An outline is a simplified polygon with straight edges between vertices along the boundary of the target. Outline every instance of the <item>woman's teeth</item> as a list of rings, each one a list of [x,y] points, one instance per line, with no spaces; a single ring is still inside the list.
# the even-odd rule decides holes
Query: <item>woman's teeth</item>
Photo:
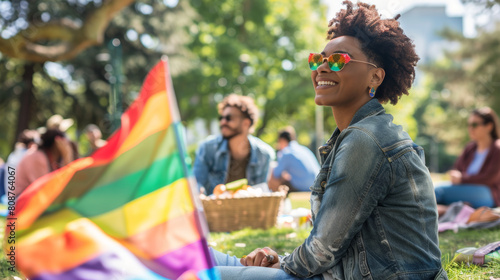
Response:
[[[332,86],[337,84],[336,82],[330,81],[319,81],[318,84],[318,86],[330,85]]]

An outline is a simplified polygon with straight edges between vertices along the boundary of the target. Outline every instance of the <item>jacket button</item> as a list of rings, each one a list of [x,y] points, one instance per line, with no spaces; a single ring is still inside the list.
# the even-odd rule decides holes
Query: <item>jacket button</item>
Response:
[[[326,184],[326,181],[322,181],[320,184],[322,188],[323,187],[324,188]]]

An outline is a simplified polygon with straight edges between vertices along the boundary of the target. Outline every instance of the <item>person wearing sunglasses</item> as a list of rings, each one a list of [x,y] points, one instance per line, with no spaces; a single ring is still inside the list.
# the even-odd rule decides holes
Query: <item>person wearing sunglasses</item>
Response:
[[[223,184],[245,178],[248,180],[248,184],[252,186],[263,183],[267,183],[267,179],[270,165],[275,156],[274,150],[267,144],[258,138],[251,135],[258,116],[258,109],[251,97],[232,94],[226,97],[218,104],[219,120],[220,130],[221,134],[216,136],[210,136],[200,144],[196,153],[193,171],[199,187],[201,191],[208,195],[212,194],[215,187],[219,184]]]
[[[500,128],[500,124],[497,116],[491,108],[485,107],[474,110],[470,115],[467,124],[469,136],[472,141],[466,145],[464,150],[455,163],[453,167],[449,172],[451,182],[445,182],[436,186],[435,193],[440,214],[445,214],[449,204],[460,201],[466,202],[475,209],[483,206],[490,207],[496,207],[500,206],[500,142],[499,138]]]
[[[346,8],[342,10],[330,21],[326,47],[318,54],[311,54],[308,61],[317,105],[331,108],[337,127],[326,144],[319,148],[321,168],[311,188],[311,208],[313,219],[313,227],[305,242],[288,255],[280,256],[270,248],[256,249],[239,261],[244,267],[235,266],[238,260],[221,253],[214,251],[214,256],[224,279],[448,279],[441,265],[441,255],[438,244],[437,215],[433,184],[428,170],[424,163],[423,149],[416,145],[402,128],[392,122],[393,116],[386,114],[381,104],[388,102],[396,104],[402,95],[407,95],[414,79],[416,64],[418,60],[413,43],[403,32],[396,19],[381,19],[374,5],[344,1]]]

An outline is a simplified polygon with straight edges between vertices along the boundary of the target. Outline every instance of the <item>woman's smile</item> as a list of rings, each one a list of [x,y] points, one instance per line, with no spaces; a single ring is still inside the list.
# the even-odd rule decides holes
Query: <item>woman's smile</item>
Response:
[[[335,86],[339,83],[332,81],[318,81],[317,84],[316,88],[325,88]]]

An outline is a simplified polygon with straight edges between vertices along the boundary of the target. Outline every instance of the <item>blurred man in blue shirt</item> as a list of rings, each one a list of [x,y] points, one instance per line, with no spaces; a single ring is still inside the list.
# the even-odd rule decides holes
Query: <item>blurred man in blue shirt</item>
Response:
[[[291,192],[296,191],[309,191],[309,187],[313,184],[315,179],[319,172],[320,167],[316,157],[311,150],[304,146],[299,144],[296,140],[295,131],[292,127],[287,127],[279,132],[278,141],[278,160],[277,165],[273,170],[268,184],[271,190],[277,190],[280,184],[289,186]]]

